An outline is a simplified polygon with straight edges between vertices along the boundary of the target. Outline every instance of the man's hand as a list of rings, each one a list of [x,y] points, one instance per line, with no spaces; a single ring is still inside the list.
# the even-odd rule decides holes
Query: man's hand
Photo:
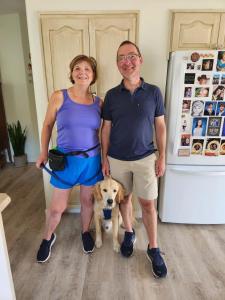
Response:
[[[164,175],[165,169],[165,158],[161,157],[160,157],[156,160],[155,167],[155,172],[157,177],[160,177]]]
[[[109,176],[110,174],[110,168],[108,158],[104,158],[106,159],[103,159],[102,164],[102,170],[103,176]]]

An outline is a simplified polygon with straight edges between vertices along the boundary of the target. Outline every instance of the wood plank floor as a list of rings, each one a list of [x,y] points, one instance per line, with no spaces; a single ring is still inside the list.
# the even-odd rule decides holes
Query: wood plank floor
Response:
[[[0,191],[8,194],[13,201],[3,213],[3,219],[17,300],[62,300],[66,299],[85,300],[149,300],[160,299],[164,300],[225,299],[225,225],[184,225],[159,223],[158,231],[160,247],[166,253],[165,257],[168,267],[169,273],[167,278],[162,280],[153,279],[149,262],[146,257],[146,237],[142,222],[136,225],[137,241],[134,254],[131,258],[126,259],[113,252],[111,236],[105,235],[103,248],[97,250],[91,255],[85,255],[82,251],[80,237],[80,224],[79,215],[65,213],[57,230],[57,239],[52,251],[51,259],[45,264],[36,264],[35,257],[39,245],[44,224],[44,196],[41,172],[32,165],[22,168],[16,168],[8,166],[0,171]],[[121,228],[121,238],[123,233]]]

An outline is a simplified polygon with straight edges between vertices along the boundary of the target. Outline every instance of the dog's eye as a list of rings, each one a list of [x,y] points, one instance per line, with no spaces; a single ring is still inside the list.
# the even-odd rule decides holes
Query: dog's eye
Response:
[[[104,192],[107,192],[107,189],[103,189]]]
[[[116,193],[118,191],[114,189],[113,192]]]

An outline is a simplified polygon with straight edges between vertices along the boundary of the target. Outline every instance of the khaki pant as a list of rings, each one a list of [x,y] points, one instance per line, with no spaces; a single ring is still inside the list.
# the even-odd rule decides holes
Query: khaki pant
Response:
[[[155,172],[155,162],[157,158],[154,153],[142,159],[134,161],[124,161],[112,158],[113,157],[108,157],[110,166],[110,171],[111,175],[114,179],[119,181],[124,187],[126,191],[126,195],[132,192],[134,187],[137,196],[143,199],[148,200],[155,200],[158,195],[158,191],[157,178]]]

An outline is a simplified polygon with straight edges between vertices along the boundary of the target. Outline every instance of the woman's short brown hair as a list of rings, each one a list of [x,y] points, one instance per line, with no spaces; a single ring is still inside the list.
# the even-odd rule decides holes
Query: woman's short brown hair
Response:
[[[72,75],[73,70],[75,65],[80,62],[84,61],[88,63],[90,65],[93,72],[93,79],[91,83],[91,85],[95,83],[97,79],[97,63],[95,59],[96,58],[86,56],[86,55],[81,54],[83,55],[78,55],[75,57],[73,59],[70,63],[69,68],[70,66],[70,74],[69,78],[72,84],[74,84],[75,83],[73,78]]]

